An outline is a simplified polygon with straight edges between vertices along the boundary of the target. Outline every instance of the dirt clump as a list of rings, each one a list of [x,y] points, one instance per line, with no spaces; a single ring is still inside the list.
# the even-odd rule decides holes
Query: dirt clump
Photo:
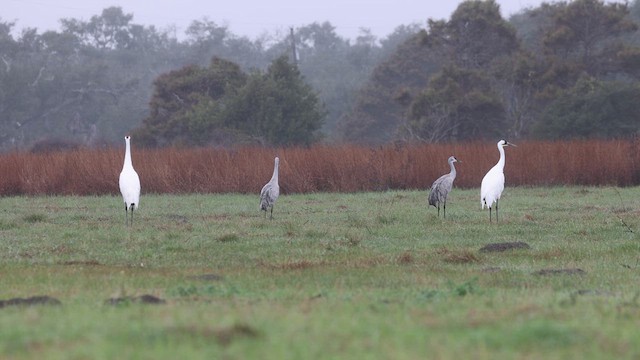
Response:
[[[524,242],[519,241],[517,242],[512,242],[492,243],[485,245],[478,251],[483,252],[503,252],[508,250],[517,249],[530,249],[530,246]]]
[[[162,299],[148,294],[138,296],[130,296],[114,298],[107,299],[105,302],[106,305],[118,305],[134,303],[149,304],[164,304],[167,302]]]
[[[259,335],[258,331],[252,327],[245,324],[235,324],[235,325],[225,328],[220,329],[215,332],[216,339],[219,344],[225,346],[229,345],[232,341],[238,338],[257,338]]]
[[[71,260],[60,263],[62,265],[71,266],[78,265],[83,266],[81,265],[88,266],[98,266],[102,265],[102,264],[95,260]]]
[[[57,299],[52,297],[46,296],[32,296],[34,297],[22,298],[14,298],[6,300],[0,300],[0,309],[8,306],[23,306],[46,305],[61,305],[61,302]]]
[[[587,273],[583,270],[579,268],[564,268],[562,269],[544,269],[537,271],[532,274],[537,275],[543,276],[554,275],[559,275],[563,274],[572,275],[583,275]]]

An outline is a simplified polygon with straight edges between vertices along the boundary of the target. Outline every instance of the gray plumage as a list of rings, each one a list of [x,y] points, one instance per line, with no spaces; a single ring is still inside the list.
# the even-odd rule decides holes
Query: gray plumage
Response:
[[[456,170],[453,162],[459,162],[454,156],[450,156],[448,160],[450,167],[450,173],[444,175],[435,180],[430,190],[428,199],[429,205],[432,205],[438,209],[438,217],[440,210],[440,204],[443,204],[443,210],[445,219],[446,217],[446,203],[447,197],[452,188],[453,183],[456,177]]]
[[[280,158],[276,157],[274,163],[274,169],[272,177],[270,181],[266,184],[263,187],[260,194],[260,207],[261,211],[265,211],[265,218],[267,213],[270,208],[270,219],[274,218],[273,217],[273,208],[276,201],[279,195],[278,173],[279,167],[279,159]]]

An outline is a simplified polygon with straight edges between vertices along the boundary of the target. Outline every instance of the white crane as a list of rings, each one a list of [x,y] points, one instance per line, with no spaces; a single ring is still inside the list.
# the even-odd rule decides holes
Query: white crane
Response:
[[[485,206],[489,208],[490,214],[490,222],[492,221],[491,210],[495,201],[496,221],[498,221],[498,203],[504,188],[504,184],[505,180],[504,173],[505,158],[504,147],[509,146],[517,146],[504,140],[500,140],[497,145],[500,155],[498,163],[493,167],[489,171],[484,177],[481,183],[481,205],[483,210]]]
[[[139,204],[140,190],[141,189],[139,177],[137,173],[134,169],[132,163],[131,155],[130,136],[125,136],[125,141],[126,147],[123,167],[119,177],[119,185],[125,206],[125,216],[127,226],[128,224],[128,211],[131,210],[131,226],[133,223],[133,211],[138,208]]]
[[[279,195],[278,173],[279,167],[279,158],[275,156],[275,161],[273,174],[269,182],[263,186],[260,195],[260,207],[261,211],[265,211],[265,219],[266,217],[267,211],[270,207],[270,219],[274,218],[273,217],[273,208],[276,201]]]
[[[432,205],[438,209],[438,215],[439,217],[440,205],[442,202],[443,206],[444,218],[446,218],[446,203],[447,197],[452,188],[453,183],[456,177],[456,170],[454,164],[455,162],[459,162],[458,159],[451,155],[448,159],[448,163],[450,167],[450,173],[443,175],[436,180],[434,182],[430,190],[428,199],[429,205]]]

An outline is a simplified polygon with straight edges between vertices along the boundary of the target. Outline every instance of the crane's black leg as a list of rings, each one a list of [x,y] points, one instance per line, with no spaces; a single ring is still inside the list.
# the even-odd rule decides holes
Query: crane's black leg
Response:
[[[130,207],[131,209],[131,226],[133,226],[133,222],[134,206],[135,204],[132,203]]]
[[[128,209],[126,203],[125,204],[125,225],[128,226]]]
[[[492,212],[492,208],[490,207],[489,206],[490,216],[490,224],[492,221],[492,214],[491,216]]]
[[[443,210],[444,216],[443,216],[446,220],[446,198],[444,201],[443,208]]]
[[[270,213],[270,220],[274,219],[273,218],[273,206],[271,206]]]
[[[500,221],[499,220],[498,213],[498,200],[496,200],[496,222]]]
[[[439,218],[440,206],[439,201],[437,204],[437,209],[438,211],[437,212]]]

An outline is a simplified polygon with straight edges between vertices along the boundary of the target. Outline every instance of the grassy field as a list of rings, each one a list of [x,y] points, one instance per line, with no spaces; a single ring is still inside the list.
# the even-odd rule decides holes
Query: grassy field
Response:
[[[398,191],[352,194],[321,193],[281,196],[274,210],[274,220],[264,219],[258,208],[258,195],[143,195],[133,228],[126,228],[120,197],[0,197],[0,300],[45,295],[58,299],[62,305],[6,306],[0,309],[0,358],[95,359],[132,358],[159,359],[193,358],[268,359],[351,358],[355,359],[496,358],[592,359],[640,357],[640,188],[587,187],[525,188],[506,188],[501,205],[501,223],[489,224],[487,211],[480,211],[479,190],[453,190],[445,219],[437,218],[435,209],[426,207],[426,191]],[[531,249],[480,252],[486,244],[517,241],[527,243]],[[167,302],[163,304],[143,304],[133,300],[112,306],[107,299],[152,295]]]

